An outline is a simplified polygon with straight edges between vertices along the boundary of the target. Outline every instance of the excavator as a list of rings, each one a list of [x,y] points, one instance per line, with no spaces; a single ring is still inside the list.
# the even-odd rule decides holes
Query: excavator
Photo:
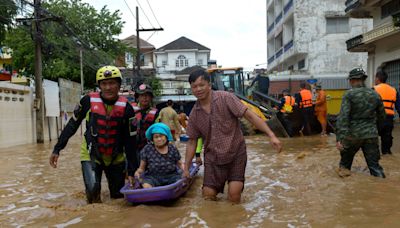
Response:
[[[281,121],[276,116],[277,111],[271,107],[272,105],[281,103],[279,101],[271,97],[261,94],[262,95],[267,97],[267,102],[259,102],[254,100],[246,93],[245,84],[244,85],[245,80],[242,67],[234,67],[228,68],[212,67],[207,70],[211,78],[212,88],[214,90],[221,90],[231,92],[235,94],[241,101],[241,102],[247,106],[253,111],[262,119],[267,123],[276,136],[281,137],[289,137],[289,135]],[[256,133],[256,128],[248,121],[244,118],[240,118],[242,131],[244,135],[252,135]]]

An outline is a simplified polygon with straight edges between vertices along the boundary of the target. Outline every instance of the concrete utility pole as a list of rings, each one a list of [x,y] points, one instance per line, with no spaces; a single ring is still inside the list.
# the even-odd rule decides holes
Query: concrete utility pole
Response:
[[[136,32],[137,42],[136,44],[137,48],[136,65],[137,67],[136,76],[141,77],[140,70],[140,43],[139,32],[148,31],[163,31],[163,28],[144,29],[139,29],[139,11],[137,6],[136,9]]]
[[[42,55],[41,50],[42,46],[41,41],[42,43],[42,33],[40,25],[41,15],[41,0],[34,0],[35,34],[34,32],[35,52],[35,92],[36,96],[35,98],[37,107],[36,112],[36,131],[37,143],[44,143],[44,101],[43,97],[42,74]]]

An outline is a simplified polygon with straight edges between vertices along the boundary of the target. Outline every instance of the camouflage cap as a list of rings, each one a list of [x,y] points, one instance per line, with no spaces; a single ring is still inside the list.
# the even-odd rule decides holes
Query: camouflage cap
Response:
[[[355,68],[349,72],[348,79],[363,79],[367,78],[367,76],[365,72],[362,68]]]

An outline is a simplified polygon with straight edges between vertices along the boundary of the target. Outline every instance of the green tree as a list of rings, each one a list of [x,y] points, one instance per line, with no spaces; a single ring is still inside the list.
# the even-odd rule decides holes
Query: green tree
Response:
[[[13,19],[17,13],[17,6],[13,0],[0,0],[0,46],[2,46],[2,43],[5,37],[6,32],[10,27],[13,23]]]
[[[152,88],[154,95],[154,96],[158,96],[161,95],[161,92],[163,88],[162,89],[162,85],[160,79],[154,76],[152,76],[147,78],[146,79],[146,83],[150,85]]]
[[[41,22],[42,34],[43,74],[44,78],[56,80],[60,77],[69,79],[80,82],[80,49],[82,49],[83,57],[85,87],[93,87],[95,83],[95,76],[98,68],[104,65],[113,64],[117,56],[123,54],[128,47],[114,37],[120,34],[124,23],[121,19],[119,11],[111,12],[105,7],[98,11],[92,6],[79,0],[49,0],[42,4],[41,16],[52,19]],[[19,69],[25,68],[28,73],[32,75],[34,72],[34,43],[33,39],[36,35],[33,23],[27,23],[16,26],[13,30],[8,33],[5,44],[14,50],[13,55],[13,67]]]

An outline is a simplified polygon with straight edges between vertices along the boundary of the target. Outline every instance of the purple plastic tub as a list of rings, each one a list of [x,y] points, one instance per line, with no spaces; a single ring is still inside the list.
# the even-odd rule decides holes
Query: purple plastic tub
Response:
[[[126,200],[131,203],[142,203],[160,201],[164,201],[176,199],[186,192],[189,188],[193,181],[193,178],[197,173],[200,167],[196,163],[192,163],[192,165],[189,170],[191,179],[185,179],[183,178],[172,184],[168,185],[150,188],[144,189],[142,188],[138,189],[134,189],[130,187],[128,182],[120,191]]]

